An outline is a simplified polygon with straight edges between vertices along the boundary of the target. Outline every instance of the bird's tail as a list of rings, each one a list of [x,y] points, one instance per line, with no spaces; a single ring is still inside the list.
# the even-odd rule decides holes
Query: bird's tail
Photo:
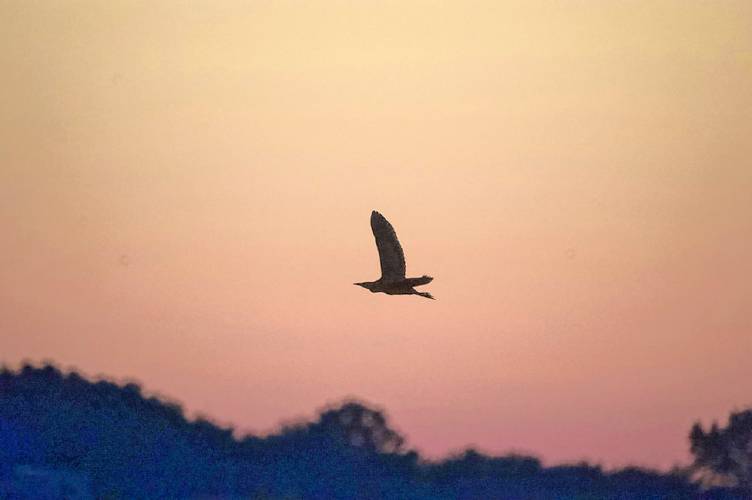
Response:
[[[416,294],[429,299],[435,300],[435,299],[430,293],[426,292],[416,292]]]
[[[409,286],[413,287],[416,286],[424,285],[430,283],[433,279],[434,278],[429,276],[425,275],[424,276],[417,278],[408,278],[405,280]]]

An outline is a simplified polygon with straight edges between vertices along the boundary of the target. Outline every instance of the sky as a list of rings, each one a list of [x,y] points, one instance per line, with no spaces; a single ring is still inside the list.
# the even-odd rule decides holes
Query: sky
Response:
[[[489,453],[530,452],[552,463],[587,459],[611,467],[634,464],[666,468],[689,460],[687,435],[693,422],[724,421],[730,411],[752,405],[752,140],[752,3],[745,1],[585,1],[485,2],[91,1],[33,2],[10,0],[0,4],[0,363],[47,360],[92,376],[139,381],[149,391],[183,403],[191,415],[204,414],[244,432],[271,432],[283,421],[313,417],[318,407],[351,395],[385,409],[393,425],[422,453],[437,458],[471,445]],[[392,221],[406,254],[408,275],[436,277],[427,287],[438,300],[370,293],[352,283],[379,278],[378,258],[368,220],[374,208]]]

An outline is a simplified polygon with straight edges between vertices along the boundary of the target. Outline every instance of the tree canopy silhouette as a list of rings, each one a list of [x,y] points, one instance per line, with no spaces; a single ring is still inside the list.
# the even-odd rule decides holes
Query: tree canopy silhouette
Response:
[[[686,476],[632,468],[609,472],[588,464],[545,467],[534,457],[515,455],[495,457],[470,449],[440,461],[428,461],[405,446],[405,438],[390,425],[385,413],[353,399],[323,409],[315,419],[287,425],[271,435],[237,437],[233,431],[205,419],[188,420],[179,405],[144,395],[139,385],[87,380],[76,373],[65,374],[53,366],[25,366],[16,372],[6,369],[0,370],[0,498],[195,498],[199,497],[230,498],[381,499],[445,499],[704,498],[722,499],[745,498],[723,488],[702,492]]]
[[[706,433],[699,422],[694,424],[689,435],[691,446],[691,451],[694,456],[694,466],[701,472],[709,472],[710,476],[705,478],[711,482],[725,480],[737,485],[752,496],[752,408],[747,410],[731,413],[726,427],[720,429],[715,421]]]

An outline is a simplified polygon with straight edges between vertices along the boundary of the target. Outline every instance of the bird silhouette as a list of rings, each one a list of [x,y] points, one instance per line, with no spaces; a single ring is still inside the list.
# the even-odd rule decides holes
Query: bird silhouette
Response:
[[[382,275],[378,281],[369,282],[353,283],[369,290],[373,293],[381,292],[391,295],[418,295],[426,298],[435,299],[430,293],[416,291],[414,287],[430,283],[434,279],[426,275],[416,278],[406,278],[406,267],[404,253],[396,234],[392,226],[383,215],[376,211],[372,211],[370,222],[378,250]]]

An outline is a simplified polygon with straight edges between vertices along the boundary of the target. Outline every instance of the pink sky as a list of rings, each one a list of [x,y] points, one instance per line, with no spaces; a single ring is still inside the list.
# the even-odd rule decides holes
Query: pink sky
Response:
[[[752,404],[752,91],[752,3],[677,1],[618,2],[308,2],[4,2],[0,7],[0,58],[4,70],[0,107],[0,362],[49,359],[87,374],[138,379],[147,389],[181,401],[187,408],[248,431],[270,431],[282,420],[313,415],[317,407],[346,396],[358,396],[386,409],[394,424],[418,450],[434,457],[473,444],[494,453],[518,450],[535,453],[550,463],[585,458],[609,465],[638,464],[666,467],[687,460],[687,433],[694,420],[724,419],[730,410]],[[439,300],[369,294],[351,283],[378,278],[378,259],[368,223],[371,209],[380,210],[395,226],[406,252],[408,273],[436,277],[429,289]]]

